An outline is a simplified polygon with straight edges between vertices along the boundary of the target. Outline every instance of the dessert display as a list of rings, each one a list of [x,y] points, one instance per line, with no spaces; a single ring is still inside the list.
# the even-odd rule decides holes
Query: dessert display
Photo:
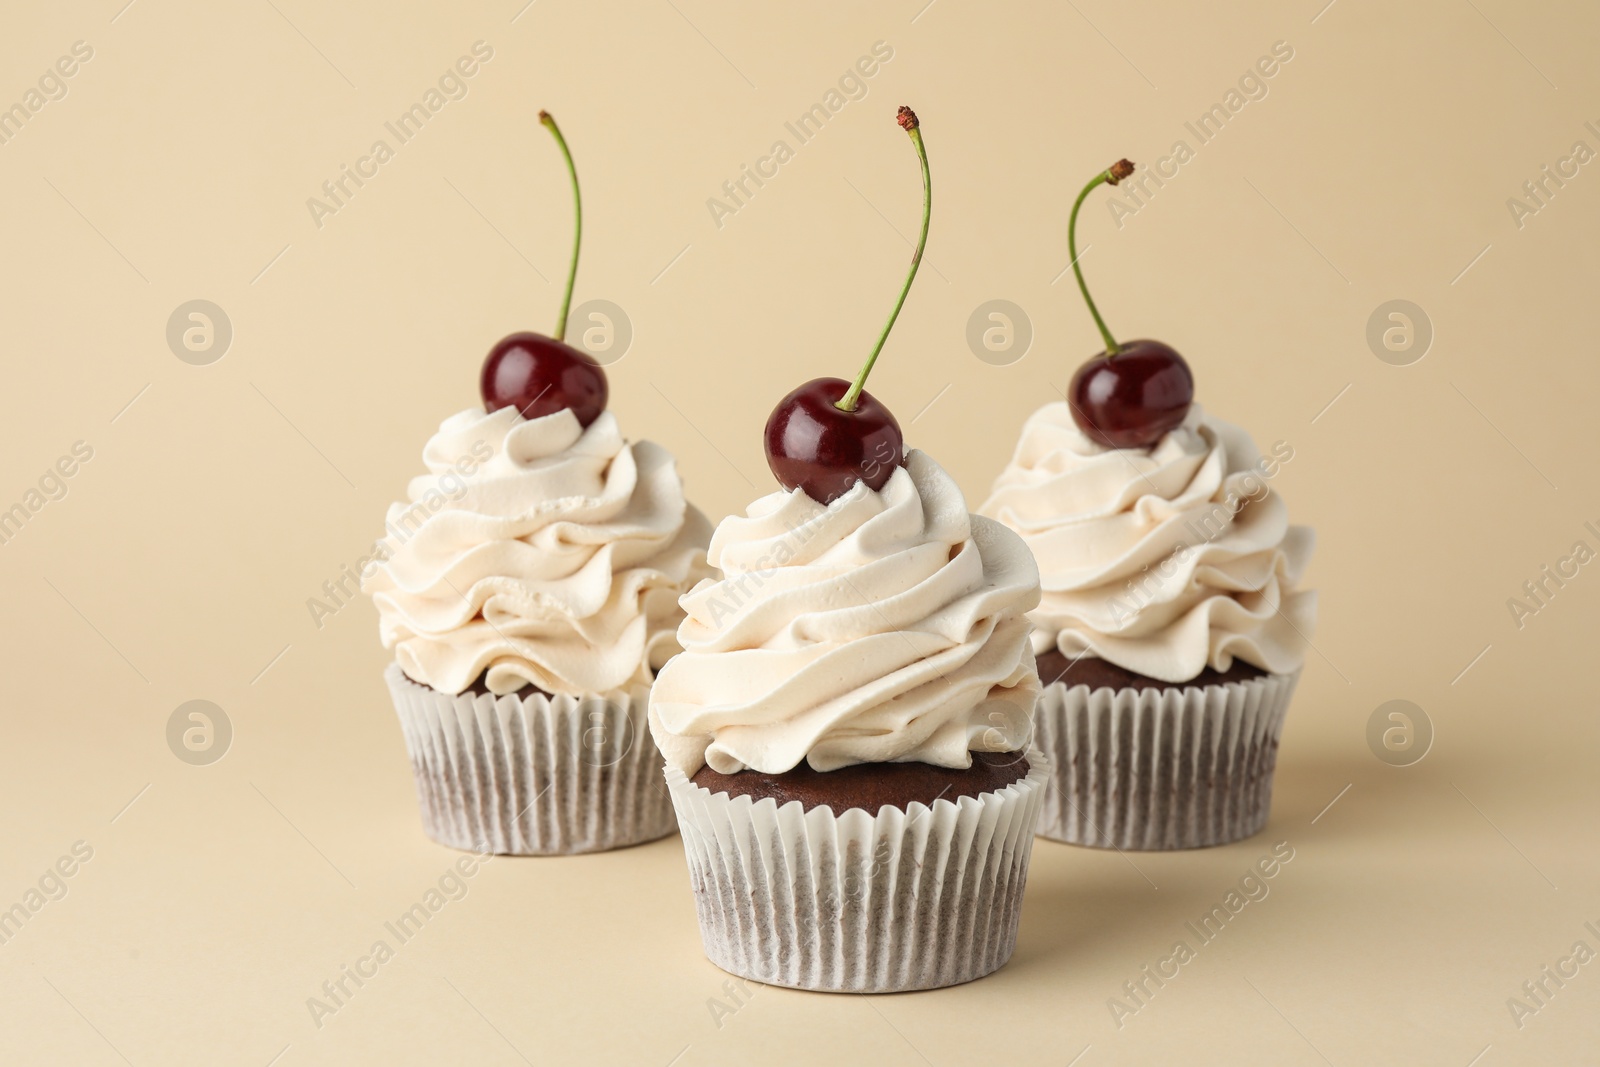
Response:
[[[1037,816],[1049,770],[1045,759],[1027,745],[1038,686],[1025,613],[1038,604],[1038,572],[1021,539],[998,523],[970,514],[957,484],[926,453],[906,448],[895,416],[863,387],[908,294],[925,247],[931,213],[931,181],[919,123],[909,108],[897,115],[918,153],[924,188],[922,230],[905,284],[874,349],[856,379],[816,378],[783,397],[766,423],[765,454],[781,487],[717,526],[707,555],[722,577],[702,581],[682,598],[681,652],[660,671],[650,697],[650,720],[681,829],[706,955],[725,971],[761,982],[814,990],[884,992],[941,987],[979,978],[1003,965],[1012,953]]]
[[[1032,613],[1032,644],[1044,690],[1035,712],[1034,742],[1052,760],[1056,784],[1044,801],[1039,833],[1060,841],[1126,850],[1191,848],[1234,841],[1255,834],[1267,820],[1281,728],[1315,621],[1315,594],[1298,588],[1313,548],[1312,530],[1289,524],[1285,504],[1269,483],[1294,454],[1285,441],[1262,454],[1247,433],[1194,405],[1194,378],[1182,355],[1157,340],[1115,341],[1088,292],[1076,252],[1075,223],[1084,198],[1100,184],[1116,184],[1134,171],[1126,159],[1091,179],[1073,204],[1068,229],[1069,252],[1081,291],[1106,349],[1077,370],[1064,401],[1045,404],[1026,421],[1013,457],[979,511],[1017,532],[1032,550],[1041,572],[1041,603]]]
[[[607,375],[594,359],[563,341],[581,244],[581,200],[572,156],[553,118],[541,112],[566,161],[574,192],[575,238],[566,289],[554,337],[516,332],[493,346],[482,369],[482,404],[448,417],[422,450],[426,472],[410,480],[405,500],[389,507],[382,550],[362,581],[379,611],[381,642],[396,655],[386,674],[412,761],[425,830],[433,839],[456,848],[514,854],[553,854],[603,850],[660,838],[673,830],[672,808],[660,780],[663,764],[646,724],[647,699],[656,672],[678,649],[679,595],[710,573],[704,561],[711,525],[686,499],[672,456],[654,443],[626,441],[609,410]]]

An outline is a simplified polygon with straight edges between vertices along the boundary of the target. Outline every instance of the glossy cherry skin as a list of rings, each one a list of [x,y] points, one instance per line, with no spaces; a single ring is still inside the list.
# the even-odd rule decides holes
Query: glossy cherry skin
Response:
[[[860,393],[855,411],[845,412],[835,406],[852,384],[841,379],[828,377],[811,380],[785,396],[771,412],[765,428],[765,449],[770,469],[785,489],[802,489],[814,500],[827,505],[863,480],[873,490],[881,489],[895,470],[903,464],[904,447],[901,429],[892,414],[868,392]]]
[[[1194,385],[1191,370],[1178,352],[1157,340],[1136,340],[1123,344],[1113,357],[1103,353],[1082,365],[1074,376],[1068,390],[1074,420],[1086,437],[1111,448],[1148,448],[1183,422],[1193,401]]]
[[[582,426],[587,427],[606,409],[608,385],[604,371],[589,355],[553,338],[530,332],[518,332],[505,337],[492,348],[483,366],[479,385],[486,410],[491,413],[503,407],[515,407],[528,420],[570,408]]]

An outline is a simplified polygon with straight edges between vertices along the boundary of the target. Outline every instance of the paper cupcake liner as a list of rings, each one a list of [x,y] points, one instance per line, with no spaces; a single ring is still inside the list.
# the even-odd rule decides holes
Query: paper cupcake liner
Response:
[[[974,980],[1000,968],[1013,953],[1035,826],[1050,771],[1046,759],[1030,749],[1028,776],[1004,788],[981,796],[881,808],[875,816],[856,808],[837,816],[827,806],[804,811],[801,803],[713,794],[670,766],[665,773],[682,833],[705,951],[711,962],[735,975],[765,983],[811,990],[868,993],[938,988]]]
[[[1070,687],[1059,681],[1045,688],[1035,708],[1033,743],[1049,757],[1055,772],[1043,803],[1038,833],[1045,837],[1074,844],[1130,850],[1170,850],[1219,845],[1248,837],[1261,830],[1268,816],[1278,745],[1285,713],[1299,675],[1298,671],[1217,685],[1155,690]]]
[[[424,829],[433,840],[458,849],[520,855],[574,854],[623,847],[662,838],[675,828],[670,799],[660,781],[664,762],[649,732],[646,716],[648,685],[612,695],[502,696],[442,693],[408,679],[393,663],[385,673],[403,729],[414,772]]]

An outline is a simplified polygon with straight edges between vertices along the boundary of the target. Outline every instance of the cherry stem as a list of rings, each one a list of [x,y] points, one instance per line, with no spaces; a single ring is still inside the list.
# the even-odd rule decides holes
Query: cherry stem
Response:
[[[1097,175],[1081,190],[1070,212],[1068,238],[1071,263],[1082,295],[1106,345],[1106,354],[1113,357],[1121,348],[1105,324],[1088,290],[1079,262],[1079,256],[1076,248],[1075,229],[1080,208],[1089,193],[1101,184],[1115,185],[1133,173],[1134,165],[1125,158]]]
[[[919,157],[923,187],[923,208],[920,234],[903,288],[870,355],[845,395],[835,405],[840,411],[853,412],[869,375],[899,315],[919,268],[924,252],[931,220],[931,178],[928,160],[917,117],[909,107],[901,106],[897,115],[897,121],[907,132]]]
[[[567,144],[553,117],[542,109],[539,113],[539,121],[551,131],[565,160],[572,186],[575,212],[575,228],[572,255],[566,287],[554,335],[554,340],[563,341],[577,272],[582,234],[582,207],[578,179],[573,159]]]

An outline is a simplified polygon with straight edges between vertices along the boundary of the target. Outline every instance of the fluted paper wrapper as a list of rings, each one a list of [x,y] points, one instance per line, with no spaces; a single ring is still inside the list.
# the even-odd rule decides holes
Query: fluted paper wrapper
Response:
[[[1055,771],[1042,807],[1038,833],[1050,839],[1081,845],[1132,850],[1171,850],[1218,845],[1249,837],[1260,830],[1268,817],[1277,751],[1285,713],[1299,675],[1299,671],[1218,685],[1155,690],[1070,687],[1059,681],[1045,688],[1035,708],[1033,743],[1046,753]]]
[[[801,803],[713,794],[670,766],[665,772],[682,833],[705,951],[711,962],[736,975],[764,983],[811,990],[868,993],[938,988],[974,980],[1002,967],[1013,951],[1036,822],[1049,773],[1046,759],[1029,750],[1029,774],[1014,784],[982,796],[882,808],[875,816],[857,807],[836,816],[828,806],[804,811]]]
[[[392,663],[385,674],[403,729],[414,772],[424,829],[433,840],[458,849],[520,855],[570,854],[619,848],[662,838],[675,828],[670,800],[661,780],[664,762],[649,732],[646,716],[649,685],[607,696],[444,694],[409,679]]]

